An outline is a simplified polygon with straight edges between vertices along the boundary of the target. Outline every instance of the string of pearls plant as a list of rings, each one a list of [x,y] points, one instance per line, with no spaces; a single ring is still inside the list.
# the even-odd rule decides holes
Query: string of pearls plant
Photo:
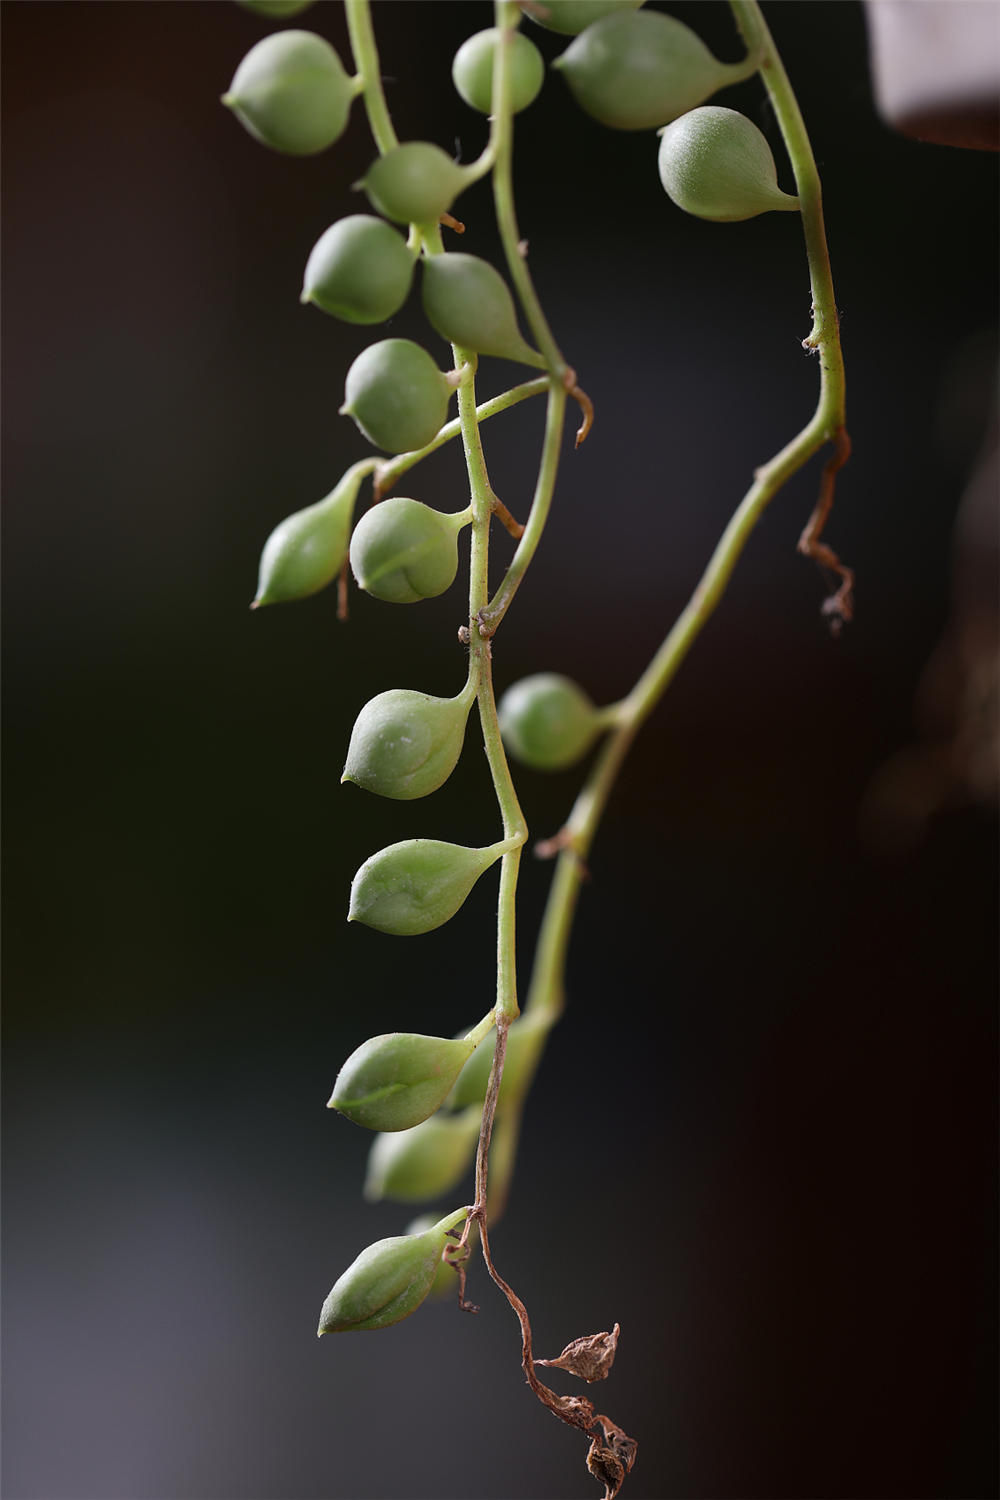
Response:
[[[507,1198],[523,1105],[547,1038],[564,1005],[564,966],[584,862],[628,748],[717,604],[752,528],[780,487],[824,445],[832,444],[815,511],[798,544],[839,582],[823,606],[835,629],[851,616],[853,579],[820,536],[832,503],[835,475],[848,456],[843,369],[817,170],[794,93],[756,0],[729,0],[747,54],[738,64],[721,64],[687,25],[629,0],[495,0],[495,26],[467,38],[453,60],[453,81],[465,103],[489,118],[489,136],[478,160],[461,166],[433,142],[397,140],[384,95],[369,0],[345,0],[353,74],[325,39],[304,29],[279,30],[254,46],[240,64],[223,101],[258,142],[295,156],[322,152],[344,134],[354,99],[361,96],[377,153],[361,185],[374,212],[342,218],[323,234],[307,259],[302,299],[351,324],[379,324],[403,307],[419,264],[426,321],[453,349],[446,372],[423,347],[404,338],[381,339],[360,353],[346,374],[344,412],[382,454],[354,463],[324,499],[282,520],[264,544],[255,607],[303,598],[338,581],[339,613],[346,615],[347,564],[368,594],[399,605],[438,596],[456,580],[459,532],[470,528],[466,682],[448,699],[401,687],[379,694],[362,709],[351,735],[343,778],[386,798],[424,798],[443,785],[459,760],[474,703],[496,795],[500,837],[480,848],[426,838],[397,842],[366,859],[351,884],[349,918],[390,934],[413,937],[453,918],[477,881],[498,864],[496,1002],[472,1029],[451,1038],[399,1032],[372,1037],[345,1060],[329,1105],[374,1134],[365,1195],[419,1204],[453,1192],[475,1161],[475,1200],[371,1245],[339,1276],[320,1312],[320,1334],[382,1329],[413,1313],[434,1288],[451,1287],[464,1308],[466,1273],[475,1244],[521,1324],[523,1371],[534,1394],[556,1415],[591,1439],[586,1463],[612,1500],[634,1463],[637,1443],[582,1395],[556,1395],[537,1374],[553,1363],[590,1383],[607,1377],[620,1329],[574,1340],[555,1361],[535,1358],[527,1309],[493,1264],[488,1228]],[[771,211],[800,215],[811,281],[813,324],[803,346],[819,355],[820,397],[811,422],[755,474],[681,616],[625,699],[599,708],[574,681],[542,671],[510,687],[498,707],[493,686],[493,641],[536,552],[553,498],[569,397],[583,411],[577,446],[587,434],[594,412],[543,313],[523,251],[513,193],[514,116],[532,103],[544,81],[544,60],[521,22],[573,38],[555,63],[580,107],[611,129],[657,132],[659,182],[678,208],[708,221],[738,221]],[[519,862],[528,835],[506,755],[537,768],[563,768],[581,759],[599,739],[604,741],[562,831],[539,849],[557,860],[525,1007],[520,1010],[515,981],[515,909]],[[523,400],[545,395],[545,426],[532,505],[522,526],[492,490],[481,426]],[[445,250],[441,229],[462,230],[451,211],[464,188],[489,175],[508,280],[482,258]],[[427,455],[460,436],[468,475],[468,504],[451,514],[391,492]],[[768,141],[745,115],[705,100],[756,74],[767,90],[787,151],[796,192],[782,190]],[[483,356],[518,362],[542,373],[477,406],[476,367]],[[517,541],[513,556],[494,594],[488,587],[489,534],[495,516]],[[242,0],[262,16],[288,20],[311,0]],[[370,478],[376,502],[352,525],[361,487]]]

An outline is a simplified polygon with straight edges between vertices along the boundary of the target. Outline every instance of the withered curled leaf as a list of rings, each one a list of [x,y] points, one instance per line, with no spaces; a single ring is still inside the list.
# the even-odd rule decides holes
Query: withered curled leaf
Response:
[[[605,1494],[602,1500],[614,1500],[618,1494],[625,1477],[625,1467],[612,1448],[602,1443],[596,1436],[592,1441],[587,1457],[587,1467],[594,1477],[605,1485]]]
[[[536,1359],[537,1365],[563,1369],[590,1383],[605,1379],[610,1372],[615,1356],[621,1326],[617,1322],[612,1331],[579,1338],[569,1343],[558,1357],[551,1359]]]

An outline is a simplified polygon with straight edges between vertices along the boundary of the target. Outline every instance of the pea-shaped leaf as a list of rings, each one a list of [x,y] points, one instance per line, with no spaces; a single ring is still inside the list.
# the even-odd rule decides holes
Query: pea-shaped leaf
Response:
[[[587,695],[571,680],[558,674],[542,673],[523,679],[506,690],[497,708],[502,736],[510,753],[521,762],[536,769],[557,770],[569,766],[584,755],[601,729],[602,717]]]
[[[354,725],[342,778],[377,794],[400,800],[410,800],[424,796],[439,788],[449,777],[462,751],[468,715],[476,692],[471,682],[456,698],[440,698],[410,690],[396,689],[381,693],[364,706]]]
[[[455,55],[452,67],[452,77],[457,91],[468,105],[486,115],[492,113],[492,87],[494,60],[499,33],[495,27],[478,32],[466,39]],[[520,32],[513,32],[510,37],[508,63],[510,103],[514,114],[531,105],[544,83],[544,62],[536,46]]]
[[[689,214],[715,221],[743,221],[770,210],[794,211],[799,208],[798,198],[785,193],[778,187],[774,158],[762,133],[751,121],[737,111],[718,106],[705,106],[683,115],[662,131],[658,162],[661,181],[672,201]]]
[[[346,127],[354,90],[335,50],[324,38],[298,29],[274,33],[260,41],[244,57],[222,102],[232,110],[250,134],[263,144],[288,154],[307,155],[323,151],[339,138]]]
[[[415,141],[401,144],[390,150],[376,160],[360,184],[374,207],[386,217],[400,223],[434,224],[447,212],[465,184],[466,172],[439,147],[429,142]]]
[[[353,465],[326,499],[285,518],[272,532],[265,543],[260,560],[257,594],[252,607],[302,599],[322,589],[337,576],[347,556],[351,523],[360,485],[371,468],[371,461]]]
[[[382,1131],[405,1131],[429,1118],[440,1107],[472,1052],[475,1042],[467,1037],[451,1039],[408,1033],[390,1033],[371,1038],[354,1051],[341,1067],[328,1105],[365,1128]]]
[[[471,510],[446,515],[408,497],[391,497],[368,510],[354,531],[350,547],[351,566],[359,586],[370,594],[387,602],[408,603],[439,595],[452,584],[458,569],[457,533],[471,520]]]
[[[453,387],[425,349],[410,340],[387,339],[370,346],[357,357],[349,369],[345,384],[345,403],[340,409],[341,415],[350,415],[366,438],[376,446],[397,454],[423,447],[434,438],[445,420]]]
[[[450,253],[424,259],[422,297],[424,310],[431,324],[442,337],[466,350],[505,358],[544,368],[546,360],[525,342],[518,329],[513,299],[501,275],[485,260],[463,253]]]
[[[443,1250],[450,1241],[448,1231],[456,1228],[468,1216],[468,1208],[462,1208],[443,1217],[423,1233],[386,1238],[368,1246],[340,1277],[325,1300],[320,1317],[318,1333],[374,1330],[392,1325],[412,1313],[427,1296],[438,1272]]]
[[[315,0],[238,0],[244,8],[264,17],[274,19],[285,19],[297,15],[313,4]]]
[[[460,909],[477,880],[507,850],[504,842],[476,849],[435,840],[411,839],[388,846],[364,862],[353,879],[348,919],[394,935],[418,935],[443,925]]]
[[[414,259],[400,234],[382,220],[369,215],[351,215],[330,226],[315,244],[306,264],[301,302],[312,303],[328,313],[355,324],[373,324],[393,316],[402,306],[408,296],[413,277]]]
[[[635,10],[643,0],[539,0],[526,13],[530,19],[549,30],[568,35],[576,35],[606,16],[618,12]]]
[[[459,1114],[447,1115],[436,1114],[413,1128],[402,1132],[377,1135],[370,1150],[364,1192],[366,1198],[374,1202],[384,1198],[402,1202],[420,1202],[436,1198],[453,1189],[470,1168],[479,1136],[481,1112],[479,1107],[474,1106]]]
[[[589,114],[609,127],[627,130],[651,129],[664,124],[700,103],[721,88],[746,76],[746,66],[723,64],[716,59],[694,31],[673,17],[652,10],[611,15],[584,30],[554,64],[564,75],[578,104]]]
[[[540,1019],[529,1012],[521,1016],[509,1027],[499,1099],[500,1107],[518,1096],[530,1081],[552,1025],[549,1019]],[[493,1059],[494,1041],[492,1034],[480,1044],[464,1066],[447,1101],[449,1108],[464,1109],[473,1105],[481,1106],[484,1101]]]

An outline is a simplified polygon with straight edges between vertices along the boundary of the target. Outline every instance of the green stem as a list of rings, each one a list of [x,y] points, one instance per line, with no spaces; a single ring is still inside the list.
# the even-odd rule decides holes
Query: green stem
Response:
[[[421,449],[402,454],[390,460],[377,461],[377,488],[383,493],[391,489],[406,472],[432,453],[461,434],[461,420],[456,417],[443,426],[435,438]],[[517,386],[477,406],[475,419],[479,423],[514,406],[524,400],[549,390],[550,382],[545,376]]]
[[[813,327],[803,346],[820,351],[821,383],[820,408],[827,425],[823,436],[828,437],[845,422],[845,378],[831,268],[824,223],[821,182],[802,114],[790,81],[757,0],[729,0],[736,22],[748,49],[759,57],[759,70],[775,112],[796,181],[809,268],[813,308]]]
[[[550,382],[542,457],[529,516],[510,565],[493,599],[479,615],[481,630],[489,636],[494,633],[509,607],[538,546],[548,515],[556,481],[564,423],[567,393],[563,384]]]
[[[498,909],[497,1014],[509,1022],[518,1014],[515,959],[515,897],[521,845],[527,837],[527,828],[518,800],[501,740],[492,679],[491,646],[476,627],[476,619],[487,603],[489,531],[493,507],[493,492],[489,482],[477,421],[474,381],[458,389],[459,413],[473,508],[469,598],[470,654],[479,672],[477,698],[485,749],[503,822],[505,838],[518,840],[518,845],[502,858]]]
[[[495,24],[500,33],[500,44],[496,49],[493,80],[494,121],[492,139],[495,155],[493,186],[496,217],[509,272],[535,340],[554,379],[562,382],[567,375],[568,367],[542,309],[523,255],[514,204],[512,173],[513,139],[513,117],[509,103],[509,91],[505,86],[509,43],[517,29],[521,12],[515,0],[495,0]]]
[[[658,702],[723,595],[734,568],[760,516],[775,494],[820,448],[843,428],[845,408],[844,371],[817,169],[799,107],[756,0],[730,0],[746,45],[755,53],[777,115],[792,165],[800,198],[813,297],[814,323],[808,344],[819,349],[821,360],[820,394],[816,410],[809,424],[755,475],[755,479],[726,528],[688,604],[633,689],[617,707],[615,725],[577,799],[564,830],[565,846],[560,854],[540,934],[527,1004],[528,1009],[555,1018],[563,1007],[565,962],[570,928],[586,859],[613,785],[635,735]]]
[[[474,1049],[482,1041],[493,1027],[495,1020],[495,1012],[492,1008],[474,1028],[467,1033],[464,1040],[472,1042]]]
[[[382,86],[378,55],[371,18],[369,0],[345,0],[346,17],[350,42],[356,68],[361,81],[366,111],[374,140],[380,154],[384,155],[399,144],[389,113]]]

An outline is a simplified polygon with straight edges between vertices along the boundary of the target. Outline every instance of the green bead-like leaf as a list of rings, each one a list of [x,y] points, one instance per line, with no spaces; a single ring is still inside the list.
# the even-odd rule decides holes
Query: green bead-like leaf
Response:
[[[376,446],[397,454],[420,448],[432,441],[445,421],[448,404],[453,388],[426,350],[410,340],[387,339],[370,346],[357,357],[349,369],[345,384],[345,401],[340,414],[351,416],[365,437]]]
[[[420,1202],[436,1198],[456,1187],[471,1165],[479,1135],[481,1110],[474,1106],[460,1114],[444,1115],[437,1114],[409,1130],[376,1136],[370,1151],[364,1193],[367,1200],[376,1201],[384,1198],[402,1202]]]
[[[422,301],[428,320],[443,338],[465,350],[515,360],[541,368],[545,367],[545,359],[525,342],[518,328],[513,298],[502,277],[488,262],[461,252],[424,259]]]
[[[475,695],[467,688],[455,698],[440,698],[409,690],[395,689],[380,694],[363,707],[353,728],[342,781],[351,781],[368,790],[397,800],[410,800],[430,794],[445,782],[456,765],[463,746],[468,715]]]
[[[448,211],[465,184],[466,174],[440,147],[428,142],[416,141],[401,144],[377,158],[360,184],[374,207],[386,217],[400,223],[434,224]]]
[[[799,209],[799,200],[778,188],[775,162],[768,143],[756,125],[739,112],[719,106],[707,106],[691,111],[667,126],[662,133],[658,159],[659,175],[667,194],[678,207],[695,216],[721,222],[743,221],[771,210],[792,211]]]
[[[652,129],[693,108],[721,88],[746,76],[741,66],[724,64],[716,59],[695,32],[675,18],[657,12],[643,11],[611,15],[588,27],[552,65],[562,71],[579,106],[606,126],[626,130]]]
[[[587,695],[571,680],[558,674],[542,673],[520,680],[505,692],[497,708],[502,736],[509,751],[519,761],[536,769],[557,770],[569,766],[584,755],[599,732],[601,725],[599,713]]]
[[[414,271],[414,260],[400,234],[382,220],[369,215],[351,215],[330,226],[315,244],[306,264],[301,301],[313,303],[327,313],[352,323],[365,325],[383,321],[398,312],[408,296]]]
[[[529,1012],[518,1018],[509,1028],[499,1099],[499,1108],[517,1097],[530,1081],[552,1025],[551,1020],[539,1018]],[[482,1105],[485,1097],[493,1059],[495,1037],[492,1032],[477,1048],[464,1066],[447,1101],[448,1108],[459,1110]]]
[[[352,85],[333,47],[321,37],[307,31],[285,30],[262,39],[244,57],[222,102],[234,112],[246,129],[261,143],[287,154],[308,155],[323,151],[339,138],[346,127],[353,95]]]
[[[238,0],[244,8],[269,19],[286,19],[299,14],[313,4],[315,0]]]
[[[452,66],[452,77],[457,91],[469,106],[486,115],[492,113],[492,88],[494,60],[499,31],[494,26],[470,36],[457,51]],[[533,102],[543,85],[545,69],[541,54],[529,38],[515,31],[510,38],[508,62],[510,102],[513,113],[518,113]]]
[[[323,500],[285,518],[272,532],[265,543],[260,560],[257,594],[252,607],[302,599],[324,588],[338,575],[347,557],[351,523],[360,486],[370,465],[358,464],[349,469],[332,492]]]
[[[440,1107],[472,1052],[474,1044],[463,1037],[452,1039],[397,1032],[370,1038],[352,1053],[340,1069],[328,1106],[365,1128],[386,1132],[405,1131],[427,1119]]]
[[[441,594],[451,585],[458,571],[457,533],[471,520],[471,512],[444,514],[408,497],[393,497],[372,507],[361,519],[351,540],[350,559],[355,578],[362,589],[385,602],[409,603]]]
[[[375,1330],[397,1323],[414,1311],[428,1295],[439,1268],[443,1250],[450,1241],[448,1231],[456,1228],[467,1217],[468,1209],[463,1208],[448,1214],[422,1233],[392,1237],[378,1241],[364,1250],[338,1280],[324,1302],[318,1329],[320,1335],[334,1332]]]
[[[530,19],[549,30],[567,35],[576,35],[608,15],[638,8],[643,0],[539,0],[539,3],[526,12]]]
[[[348,920],[356,921],[392,935],[418,935],[443,925],[459,910],[479,877],[504,853],[505,845],[501,843],[481,848],[471,848],[435,840],[410,839],[389,846],[365,861],[353,879]]]

